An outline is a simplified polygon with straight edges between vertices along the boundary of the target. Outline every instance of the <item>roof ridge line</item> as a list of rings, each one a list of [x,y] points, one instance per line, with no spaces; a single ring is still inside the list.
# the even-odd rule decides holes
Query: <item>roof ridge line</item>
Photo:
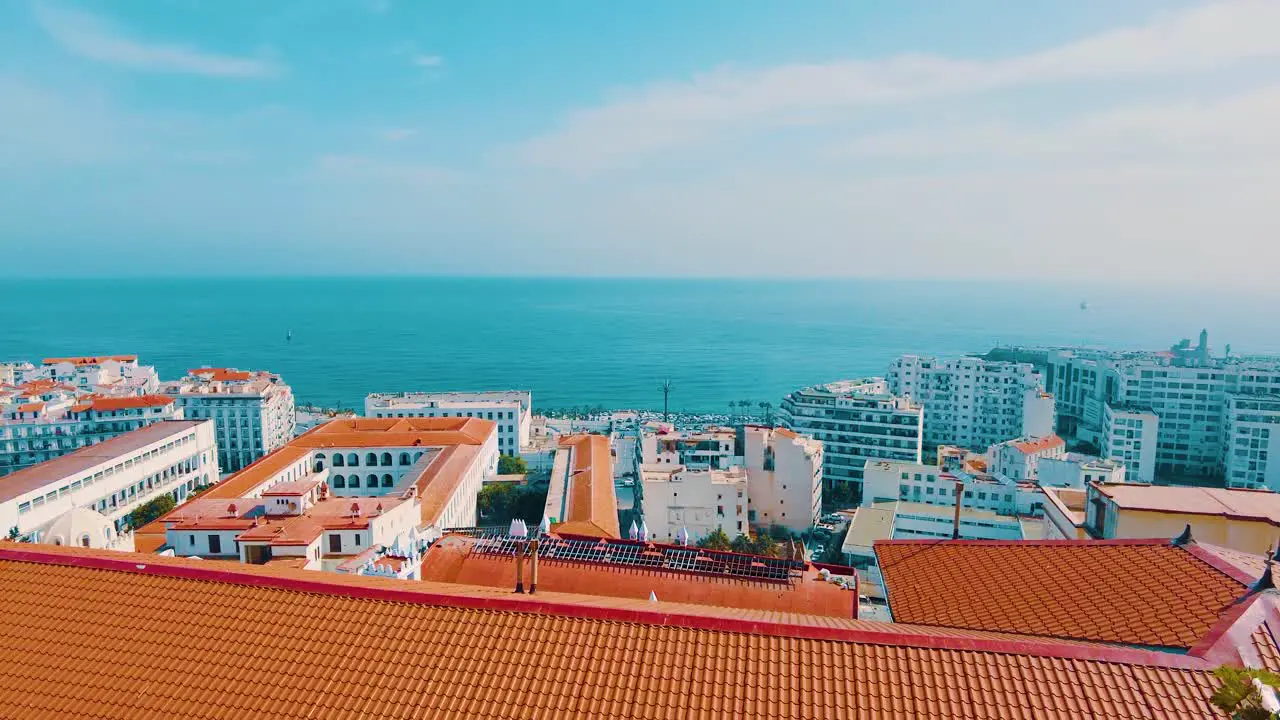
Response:
[[[326,574],[320,571],[296,570],[286,574],[249,573],[236,568],[216,568],[192,561],[147,563],[147,556],[122,552],[120,559],[99,554],[82,554],[74,549],[58,551],[0,547],[0,561],[67,566],[146,575],[157,575],[204,582],[234,584],[370,600],[482,610],[547,615],[615,622],[678,627],[687,629],[879,645],[1064,658],[1189,670],[1207,670],[1212,666],[1202,658],[1140,649],[1062,644],[1030,635],[1027,640],[993,640],[894,632],[890,622],[881,630],[802,625],[643,609],[577,605],[566,601],[517,599],[513,597],[477,597],[386,586],[336,583],[321,578],[309,579],[291,573]]]
[[[1174,545],[1197,559],[1231,578],[1240,582],[1247,588],[1251,587],[1259,578],[1251,576],[1236,566],[1203,547],[1197,542],[1193,540],[1190,544],[1180,545]]]

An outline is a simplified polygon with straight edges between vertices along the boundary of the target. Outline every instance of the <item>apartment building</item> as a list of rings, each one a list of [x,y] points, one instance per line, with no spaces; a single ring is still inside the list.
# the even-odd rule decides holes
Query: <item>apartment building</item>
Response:
[[[1229,396],[1280,397],[1280,360],[1216,357],[1211,353],[1207,332],[1202,331],[1197,345],[1186,339],[1163,352],[1113,352],[1065,349],[1049,352],[1048,380],[1059,400],[1059,428],[1079,439],[1098,443],[1106,457],[1135,464],[1131,475],[1144,480],[1157,478],[1186,481],[1230,481],[1229,472],[1249,473],[1248,466],[1227,468],[1228,457],[1237,457],[1228,430]],[[1114,443],[1119,439],[1141,442],[1141,449],[1130,443]],[[1152,434],[1155,438],[1154,454],[1149,454]],[[1108,405],[1113,421],[1108,426]],[[1260,460],[1244,456],[1246,463]]]
[[[1224,477],[1229,488],[1280,490],[1280,458],[1273,457],[1270,439],[1276,438],[1280,449],[1280,395],[1232,394],[1226,396],[1225,406]]]
[[[530,430],[532,422],[532,406],[531,391],[506,391],[373,393],[365,398],[365,416],[377,418],[428,417],[475,417],[495,422],[497,426],[499,449],[502,454],[518,456],[521,448],[530,446]]]
[[[822,475],[824,463],[824,447],[822,442],[787,429],[761,426],[746,426],[743,431],[745,443],[743,461],[747,474],[748,524],[762,528],[778,525],[798,534],[811,528],[821,518],[822,496]]]
[[[690,469],[682,465],[641,465],[643,515],[650,539],[660,542],[674,542],[683,527],[692,541],[699,540],[718,529],[731,538],[748,533],[748,476],[745,468],[717,469]]]
[[[162,383],[162,391],[174,398],[184,417],[192,419],[212,419],[215,423],[220,465],[224,472],[236,472],[247,467],[260,458],[286,445],[295,435],[295,402],[291,388],[277,375],[262,371],[244,371],[233,368],[201,368],[192,370],[183,379]]]
[[[784,397],[779,410],[779,420],[782,426],[822,442],[824,449],[823,479],[829,488],[838,482],[847,484],[860,494],[864,466],[870,459],[895,460],[920,463],[922,451],[924,408],[912,400],[892,395],[883,377],[862,380],[844,381],[798,390]]]
[[[886,376],[889,392],[920,404],[925,410],[923,441],[929,445],[958,445],[971,448],[984,448],[1003,441],[1026,436],[1044,436],[1053,432],[1054,398],[1045,392],[1041,375],[1032,364],[985,360],[976,356],[947,360],[915,355],[902,355],[891,363]]]

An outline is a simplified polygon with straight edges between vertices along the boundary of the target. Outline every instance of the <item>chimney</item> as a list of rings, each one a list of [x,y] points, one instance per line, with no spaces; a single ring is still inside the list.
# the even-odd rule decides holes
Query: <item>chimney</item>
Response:
[[[534,594],[536,591],[536,587],[538,580],[538,556],[539,540],[536,538],[530,542],[531,552],[531,565],[529,594]]]
[[[962,504],[964,492],[964,484],[963,480],[957,479],[955,485],[955,497],[953,523],[953,532],[952,539],[960,539],[960,524]]]

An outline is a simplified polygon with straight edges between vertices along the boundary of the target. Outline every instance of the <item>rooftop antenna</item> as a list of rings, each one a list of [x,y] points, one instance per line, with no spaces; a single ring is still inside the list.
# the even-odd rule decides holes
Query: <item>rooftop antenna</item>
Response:
[[[660,388],[664,396],[664,412],[663,410],[664,423],[669,422],[669,395],[673,387],[672,381],[669,378],[662,381]]]

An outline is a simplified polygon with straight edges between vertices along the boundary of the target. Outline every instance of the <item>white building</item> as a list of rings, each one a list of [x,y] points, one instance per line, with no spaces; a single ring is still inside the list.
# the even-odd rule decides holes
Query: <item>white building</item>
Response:
[[[885,461],[878,461],[867,464],[864,482],[863,508],[885,503],[901,501],[921,505],[934,505],[954,508],[957,492],[963,492],[962,508],[984,510],[1003,515],[1036,515],[1042,510],[1043,498],[1036,483],[1028,481],[1018,482],[1006,477],[947,471],[931,465]]]
[[[52,379],[36,379],[16,386],[0,387],[0,476],[36,465],[154,423],[184,417],[172,398],[160,395],[107,396],[83,394],[74,387]]]
[[[497,425],[499,449],[502,454],[518,456],[521,448],[529,446],[532,415],[531,391],[483,391],[479,392],[436,392],[376,393],[368,395],[365,402],[365,416],[378,418],[403,417],[474,417],[494,421]]]
[[[725,470],[742,463],[742,451],[738,446],[738,434],[734,428],[713,426],[694,431],[680,431],[665,423],[657,422],[648,422],[641,427],[640,444],[640,461],[642,465],[679,464],[693,470],[708,469]]]
[[[193,370],[181,380],[162,383],[162,390],[173,397],[187,419],[212,419],[216,422],[219,463],[224,472],[236,472],[288,443],[295,435],[295,403],[291,389],[278,375],[260,371],[244,371],[227,368],[203,368]]]
[[[1274,437],[1278,442],[1276,450],[1280,450],[1280,395],[1249,395],[1232,393],[1226,396],[1224,466],[1227,486],[1231,488],[1280,490],[1280,458],[1273,457],[1269,441]]]
[[[1025,438],[1003,442],[993,445],[988,449],[987,458],[988,471],[994,475],[1003,475],[1015,480],[1031,480],[1036,478],[1039,461],[1043,458],[1063,458],[1066,453],[1064,440],[1055,435],[1050,435],[1045,437]]]
[[[1053,432],[1054,398],[1044,391],[1042,379],[1034,365],[970,357],[948,360],[904,354],[891,363],[887,373],[888,391],[895,395],[908,398],[924,407],[924,442],[931,445],[952,444],[979,449],[1017,437],[1049,435]]]
[[[682,528],[686,528],[692,541],[700,540],[719,528],[730,538],[748,534],[748,473],[742,466],[726,470],[691,469],[679,464],[641,465],[641,475],[644,518],[651,539],[661,542],[673,542]]]
[[[1128,470],[1129,480],[1149,484],[1154,482],[1157,462],[1156,457],[1159,433],[1159,417],[1148,409],[1126,408],[1106,403],[1104,408],[1102,437],[1099,443],[1101,454],[1114,461],[1124,463]]]
[[[821,516],[824,450],[821,442],[787,429],[748,425],[744,430],[745,450],[743,461],[747,474],[748,523],[765,529],[772,525],[779,525],[797,533],[810,529]]]
[[[159,379],[155,367],[139,365],[137,355],[111,355],[53,358],[45,358],[40,366],[25,364],[21,365],[14,383],[25,383],[40,380],[49,380],[74,387],[81,394],[100,394],[116,396],[149,394],[156,393],[159,387]]]
[[[921,406],[907,399],[889,394],[886,381],[878,378],[840,382],[799,390],[787,395],[780,404],[779,419],[783,426],[821,441],[824,446],[824,478],[827,484],[849,483],[860,493],[864,464],[870,459],[898,460],[917,463],[921,460],[924,411]]]
[[[128,528],[127,516],[134,508],[167,493],[180,503],[196,488],[218,482],[219,476],[211,422],[181,420],[155,423],[0,478],[0,526],[10,535],[27,537],[72,508],[90,508],[106,516],[117,533]]]
[[[1049,384],[1059,401],[1059,429],[1084,440],[1104,442],[1106,404],[1118,409],[1140,408],[1157,419],[1154,469],[1148,469],[1146,461],[1135,458],[1139,466],[1130,473],[1135,477],[1187,480],[1212,480],[1226,477],[1228,395],[1280,396],[1280,360],[1213,357],[1205,331],[1196,346],[1186,339],[1165,352],[1113,352],[1067,349],[1049,352]]]
[[[1039,459],[1036,481],[1041,487],[1052,487],[1081,489],[1091,482],[1119,483],[1127,481],[1127,468],[1125,464],[1114,460],[1095,457],[1078,453],[1067,453],[1061,457],[1044,457]]]
[[[497,473],[496,424],[476,419],[356,419],[336,419],[298,438],[161,519],[166,529],[162,552],[332,571],[369,551],[395,547],[416,551],[449,528],[476,525],[476,498],[485,479]]]

